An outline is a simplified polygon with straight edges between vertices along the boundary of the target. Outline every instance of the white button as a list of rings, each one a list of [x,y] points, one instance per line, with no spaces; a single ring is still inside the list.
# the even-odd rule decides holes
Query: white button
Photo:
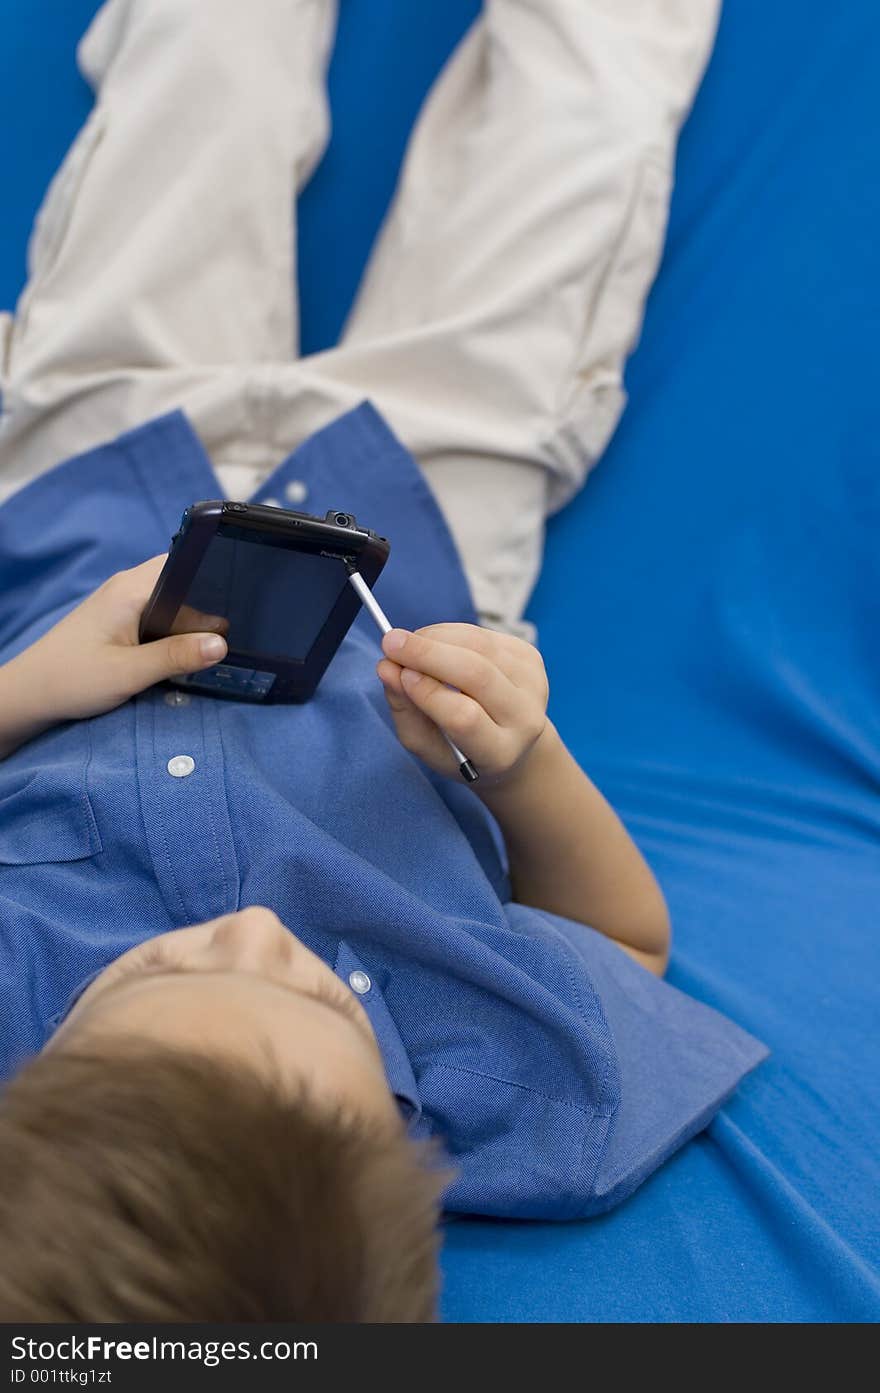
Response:
[[[285,495],[288,501],[292,503],[302,503],[306,498],[308,494],[308,489],[305,483],[300,480],[292,480],[285,486]]]
[[[172,707],[180,707],[188,705],[191,699],[190,696],[183,692],[174,690],[166,693],[164,699],[166,704]]]
[[[195,767],[195,762],[191,756],[187,755],[178,755],[173,757],[168,762],[167,769],[170,775],[176,778],[183,778],[191,774]]]
[[[371,987],[371,979],[363,970],[354,970],[349,977],[349,983],[353,991],[360,995],[368,993]]]
[[[273,497],[263,499],[263,506],[266,506],[276,508],[281,508],[283,505],[279,499]]]

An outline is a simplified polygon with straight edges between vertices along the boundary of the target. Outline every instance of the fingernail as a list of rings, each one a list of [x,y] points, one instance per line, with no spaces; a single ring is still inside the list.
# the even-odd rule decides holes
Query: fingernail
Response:
[[[383,637],[383,648],[386,653],[395,653],[400,651],[405,644],[409,635],[407,632],[401,629],[392,629]]]
[[[419,683],[422,679],[423,674],[411,669],[403,669],[401,673],[401,682],[405,688],[410,689]]]
[[[200,651],[202,658],[206,661],[216,661],[223,657],[226,651],[226,642],[220,635],[205,635],[200,640]]]

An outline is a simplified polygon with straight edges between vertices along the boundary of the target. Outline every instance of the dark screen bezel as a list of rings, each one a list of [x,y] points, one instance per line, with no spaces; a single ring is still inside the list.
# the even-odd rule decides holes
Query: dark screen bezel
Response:
[[[370,587],[375,583],[391,551],[388,542],[365,529],[342,526],[310,515],[258,505],[209,500],[188,508],[140,624],[140,641],[146,642],[166,636],[189,591],[208,546],[220,528],[252,531],[262,538],[274,538],[291,549],[314,553],[328,552],[328,565],[351,560]],[[335,604],[331,607],[308,654],[303,658],[230,650],[223,665],[256,668],[276,674],[276,682],[266,696],[249,696],[204,688],[206,693],[222,699],[256,701],[265,704],[308,700],[360,609],[360,600],[351,586],[344,586]],[[185,684],[187,690],[199,690],[197,678]]]

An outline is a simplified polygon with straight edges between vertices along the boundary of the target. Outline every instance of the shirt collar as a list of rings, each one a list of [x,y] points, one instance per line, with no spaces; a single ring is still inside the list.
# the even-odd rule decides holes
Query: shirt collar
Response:
[[[47,1019],[46,1024],[46,1041],[50,1038],[71,1012],[85,992],[104,971],[107,963],[94,971],[78,984],[68,997],[62,1009]]]
[[[334,966],[335,972],[355,994],[366,1012],[377,1040],[390,1089],[397,1099],[404,1119],[412,1129],[421,1119],[422,1105],[413,1070],[400,1035],[373,975],[356,956],[347,943],[341,941]],[[81,981],[67,999],[62,1009],[46,1021],[47,1040],[63,1022],[88,988],[104,970],[103,965]]]

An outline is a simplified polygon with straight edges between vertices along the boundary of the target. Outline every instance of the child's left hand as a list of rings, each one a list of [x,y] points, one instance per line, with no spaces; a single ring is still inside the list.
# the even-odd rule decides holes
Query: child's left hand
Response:
[[[139,621],[167,557],[160,555],[133,568],[115,574],[5,669],[7,680],[17,679],[16,687],[30,692],[30,711],[41,725],[103,714],[161,680],[204,669],[220,661],[228,651],[223,631],[228,627],[224,619],[191,611],[178,615],[176,628],[198,628],[198,632],[176,632],[172,636],[144,644],[138,642]]]
[[[443,728],[479,770],[480,780],[475,789],[507,783],[520,771],[548,724],[546,713],[549,689],[543,661],[536,647],[521,639],[462,622],[430,625],[413,632],[395,629],[384,636],[382,647],[386,655],[377,668],[401,743],[438,773],[456,777],[459,766],[438,728]]]

